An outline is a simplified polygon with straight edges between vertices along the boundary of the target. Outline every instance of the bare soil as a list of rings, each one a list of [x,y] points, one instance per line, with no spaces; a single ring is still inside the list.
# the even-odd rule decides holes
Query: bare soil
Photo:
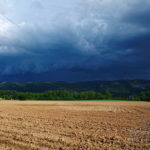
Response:
[[[150,103],[146,102],[53,102],[21,101],[0,101],[0,150],[68,150],[122,150],[120,149],[129,150],[150,150]]]

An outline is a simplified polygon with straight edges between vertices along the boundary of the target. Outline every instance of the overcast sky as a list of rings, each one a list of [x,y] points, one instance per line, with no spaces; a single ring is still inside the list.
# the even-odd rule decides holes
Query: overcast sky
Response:
[[[35,80],[39,81],[43,78],[44,80],[55,81],[104,80],[125,79],[150,79],[150,0],[69,0],[0,0],[0,76],[4,81],[6,76],[11,81],[16,77],[20,81],[23,77],[30,81]]]

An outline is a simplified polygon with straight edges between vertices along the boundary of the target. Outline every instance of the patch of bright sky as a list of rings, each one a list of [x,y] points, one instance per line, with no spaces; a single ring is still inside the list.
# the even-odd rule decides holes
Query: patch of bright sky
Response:
[[[23,22],[34,23],[32,24],[37,23],[43,24],[47,22],[52,22],[55,20],[61,20],[65,19],[74,20],[77,14],[77,7],[79,6],[78,4],[80,0],[72,0],[74,1],[66,0],[25,0],[0,0],[0,5],[1,9],[0,13],[6,16],[10,19],[19,24]]]

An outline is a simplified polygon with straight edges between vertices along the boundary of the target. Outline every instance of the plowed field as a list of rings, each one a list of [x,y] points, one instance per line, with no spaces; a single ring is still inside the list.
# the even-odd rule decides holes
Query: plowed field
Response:
[[[146,102],[56,102],[52,102],[16,101],[0,101],[0,149],[3,150],[49,150],[47,149],[54,150],[122,150],[120,149],[129,150],[150,150],[150,103]]]

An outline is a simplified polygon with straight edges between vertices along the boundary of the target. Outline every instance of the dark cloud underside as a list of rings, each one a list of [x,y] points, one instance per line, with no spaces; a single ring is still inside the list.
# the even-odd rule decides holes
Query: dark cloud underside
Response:
[[[133,0],[133,2],[121,0],[105,0],[82,1],[78,0],[76,7],[72,7],[72,3],[62,9],[61,2],[58,1],[59,10],[67,10],[70,12],[61,11],[61,13],[57,13],[52,8],[51,12],[49,9],[50,5],[57,7],[56,3],[52,5],[48,1],[46,6],[46,4],[39,0],[35,0],[24,7],[32,8],[31,15],[28,19],[24,18],[20,23],[22,16],[16,21],[10,19],[9,14],[9,10],[14,10],[10,8],[5,9],[4,13],[0,12],[0,73],[1,80],[28,80],[32,81],[47,80],[63,80],[67,81],[90,80],[94,80],[103,79],[107,80],[118,79],[133,79],[137,78],[150,79],[150,9],[150,2],[147,0]],[[68,5],[70,1],[65,0],[65,1]],[[18,13],[22,13],[18,7]],[[27,12],[23,12],[23,14],[27,14]],[[22,4],[17,4],[21,7]]]

